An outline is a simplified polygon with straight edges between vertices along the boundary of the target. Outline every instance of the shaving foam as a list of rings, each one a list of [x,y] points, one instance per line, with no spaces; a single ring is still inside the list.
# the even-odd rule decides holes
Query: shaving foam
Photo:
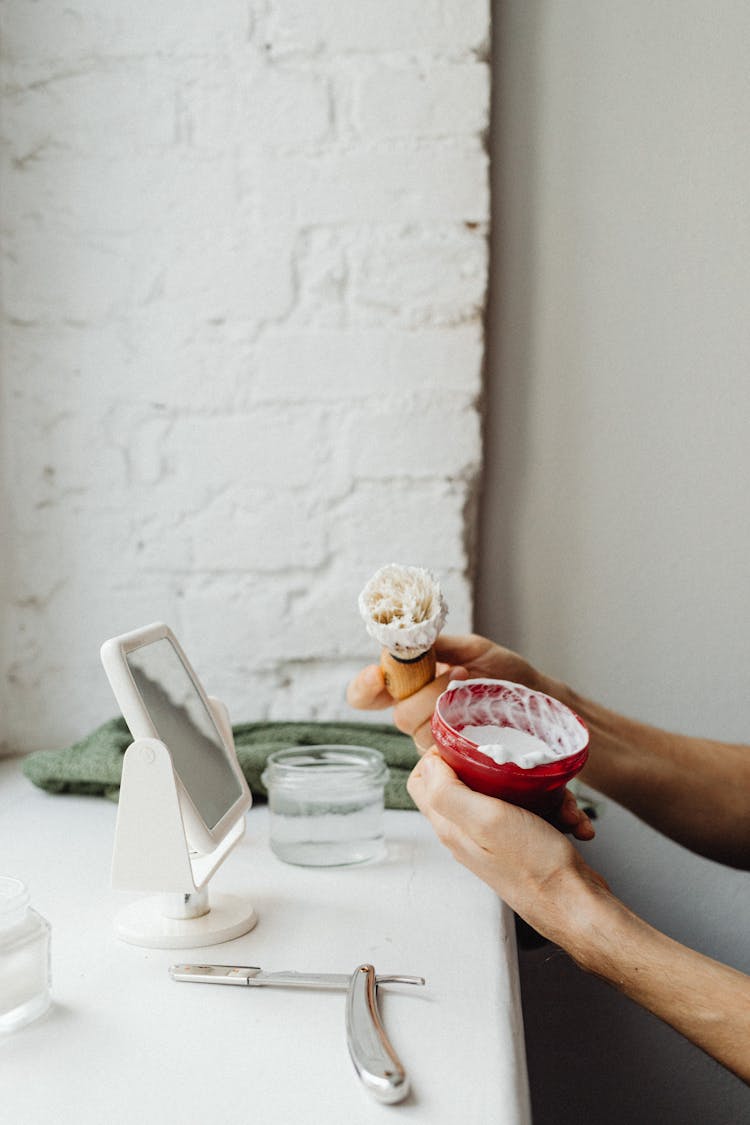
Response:
[[[475,744],[480,752],[498,764],[512,763],[524,769],[551,763],[561,756],[553,750],[542,740],[528,733],[509,727],[501,727],[490,725],[464,727],[460,732],[462,736]]]
[[[447,616],[447,606],[438,580],[430,571],[423,568],[388,564],[376,572],[360,593],[358,605],[368,633],[382,646],[401,660],[412,660],[429,650],[435,642]]]

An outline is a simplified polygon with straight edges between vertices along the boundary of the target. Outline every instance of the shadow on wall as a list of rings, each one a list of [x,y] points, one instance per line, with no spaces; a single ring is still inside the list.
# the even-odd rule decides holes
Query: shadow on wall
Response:
[[[534,658],[525,648],[522,592],[531,590],[542,605],[534,608],[540,637],[555,640],[558,629],[557,606],[544,588],[519,573],[518,543],[525,521],[542,516],[549,498],[539,473],[530,489],[530,436],[533,425],[534,394],[555,393],[555,403],[543,402],[549,433],[565,429],[566,394],[576,403],[570,386],[539,378],[540,359],[533,352],[542,309],[539,275],[554,256],[537,242],[540,226],[541,163],[559,167],[541,145],[552,145],[561,162],[571,159],[565,135],[541,136],[557,86],[544,71],[551,57],[558,65],[557,81],[571,74],[570,57],[592,57],[596,47],[570,29],[566,50],[554,49],[554,20],[606,18],[599,5],[568,6],[536,0],[493,0],[492,200],[492,246],[486,390],[484,481],[479,523],[476,626],[479,631]],[[548,945],[519,954],[525,1029],[534,1125],[559,1125],[570,1120],[587,1125],[733,1125],[750,1121],[750,1089],[664,1024],[597,979],[580,972],[566,955]],[[609,803],[588,858],[630,906],[670,935],[747,973],[747,899],[736,878],[664,841]],[[541,216],[554,225],[564,222],[570,211],[559,213],[546,196]],[[565,315],[578,312],[574,299],[566,295]],[[555,294],[561,292],[558,274],[547,286]],[[559,182],[566,186],[576,179],[558,170]],[[575,343],[576,332],[566,322],[567,338]],[[649,45],[643,56],[647,62],[657,49]],[[577,367],[567,355],[567,375]],[[554,356],[546,364],[556,371]]]
[[[582,973],[564,953],[548,945],[519,955],[526,1043],[534,1125],[559,1125],[565,1119],[586,1125],[734,1125],[750,1119],[750,1095],[744,1085],[669,1028],[598,979]],[[675,1055],[679,1050],[679,1067],[665,1068],[664,1059]]]
[[[479,628],[488,635],[514,646],[521,625],[517,618],[518,590],[515,580],[512,541],[518,523],[523,494],[523,470],[527,440],[530,378],[533,358],[531,352],[536,255],[534,217],[538,145],[538,47],[542,23],[539,0],[529,0],[523,5],[494,0],[492,7],[493,86],[491,104],[491,261],[486,338],[484,467],[478,526],[478,564],[475,596]]]
[[[519,960],[525,1033],[534,1125],[560,1125],[562,1105],[583,1125],[738,1125],[750,1120],[750,1089],[672,1029],[597,978],[581,972],[565,954],[549,944],[522,949]],[[601,801],[596,838],[580,848],[583,854],[627,903],[656,928],[743,972],[750,972],[750,951],[737,934],[747,934],[747,873],[737,870],[728,871],[660,836],[614,802]]]

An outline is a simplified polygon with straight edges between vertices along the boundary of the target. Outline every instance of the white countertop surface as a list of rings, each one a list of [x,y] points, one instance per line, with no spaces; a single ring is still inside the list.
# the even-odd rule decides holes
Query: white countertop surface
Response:
[[[105,799],[50,795],[35,788],[20,772],[19,760],[0,761],[0,872],[26,881],[35,907],[52,925],[53,1006],[43,1018],[17,1032],[0,1036],[0,1096],[3,1120],[24,1125],[114,1125],[118,1123],[262,1125],[355,1125],[400,1120],[435,1125],[525,1125],[530,1116],[512,915],[484,885],[455,863],[417,812],[386,812],[387,859],[368,866],[314,869],[287,866],[268,848],[266,808],[260,805],[248,813],[246,835],[212,880],[212,889],[248,895],[260,915],[250,934],[207,950],[150,950],[128,945],[114,937],[113,914],[133,898],[112,892],[108,883],[117,806]],[[377,972],[424,975],[427,987],[385,986],[378,990],[383,1022],[411,1078],[412,1093],[400,1106],[383,1106],[372,1100],[357,1079],[346,1048],[343,993],[235,988],[172,982],[166,969],[174,962],[194,960],[324,972],[349,972],[362,962],[373,962]]]

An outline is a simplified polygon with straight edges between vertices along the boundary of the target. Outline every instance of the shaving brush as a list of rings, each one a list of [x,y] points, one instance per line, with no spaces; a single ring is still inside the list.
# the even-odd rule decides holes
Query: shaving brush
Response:
[[[368,634],[382,645],[381,664],[387,689],[395,701],[407,698],[435,677],[436,660],[433,646],[444,623],[448,609],[438,581],[430,571],[422,568],[388,564],[375,573],[361,592],[358,603]]]

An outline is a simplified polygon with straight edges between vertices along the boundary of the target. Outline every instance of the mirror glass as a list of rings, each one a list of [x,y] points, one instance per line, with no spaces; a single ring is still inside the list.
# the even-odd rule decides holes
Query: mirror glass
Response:
[[[160,739],[169,749],[175,769],[198,812],[209,829],[213,828],[242,795],[242,789],[228,759],[227,751],[211,714],[205,705],[193,678],[170,641],[164,638],[135,649],[127,654],[127,662],[133,679]]]

